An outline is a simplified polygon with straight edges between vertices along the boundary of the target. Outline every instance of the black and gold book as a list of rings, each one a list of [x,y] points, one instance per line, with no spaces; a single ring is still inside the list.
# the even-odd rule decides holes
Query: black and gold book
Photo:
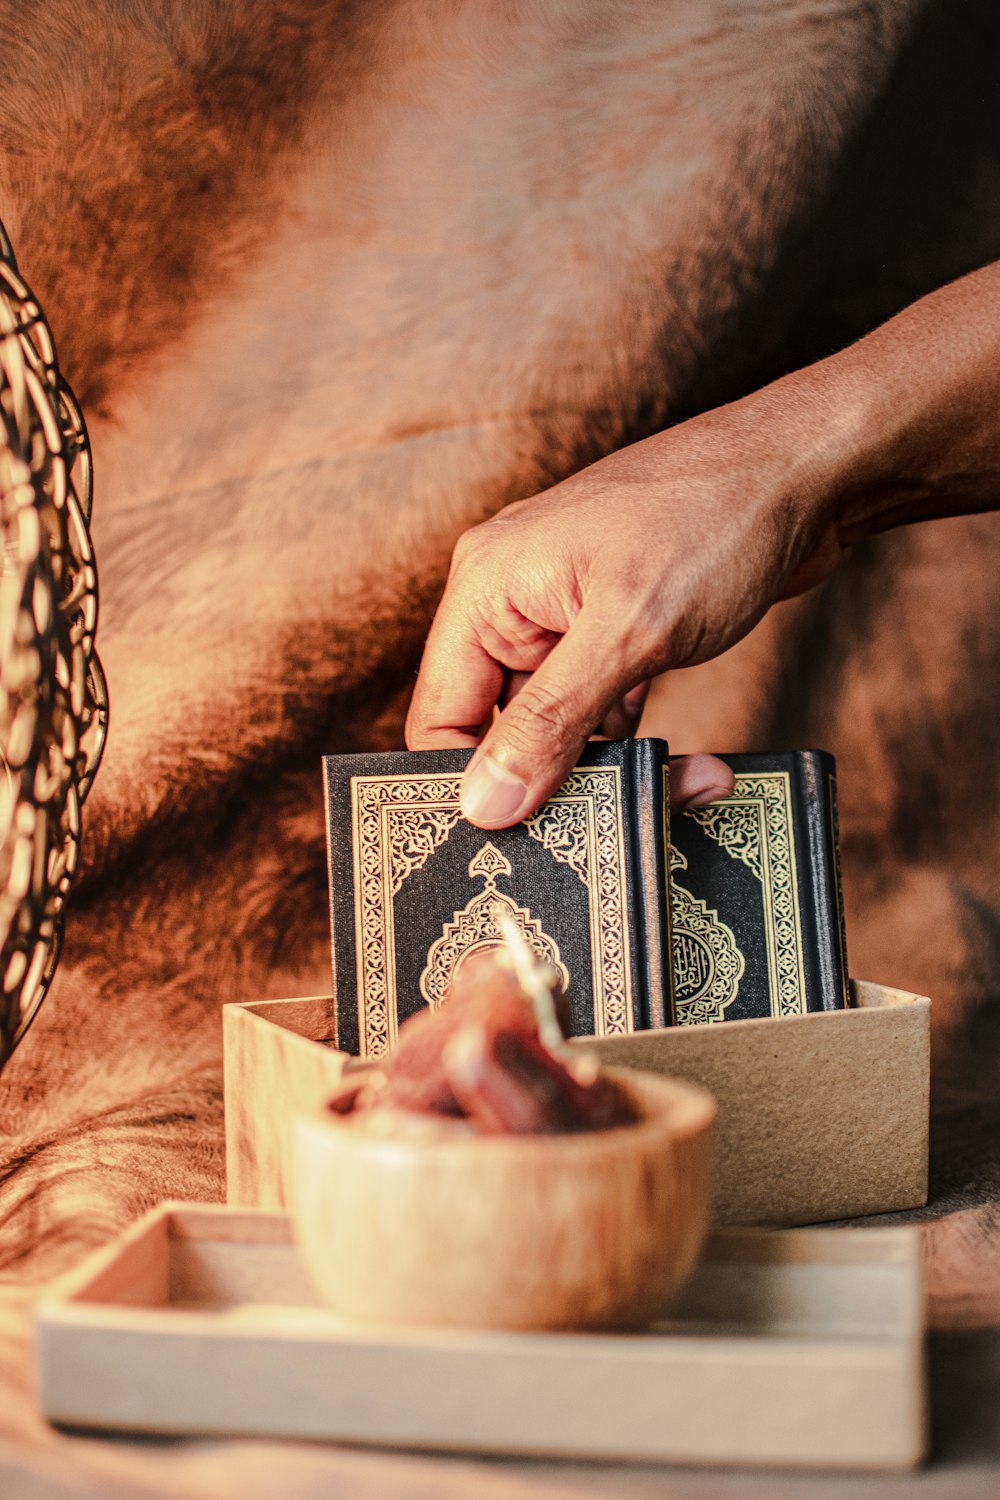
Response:
[[[737,776],[734,796],[703,809],[676,815],[671,820],[672,937],[675,1023],[686,1024],[794,1014],[842,1008],[848,1004],[846,951],[840,885],[835,760],[823,751],[723,756]]]
[[[337,1042],[344,1051],[377,1057],[394,1044],[399,1022],[426,1005],[437,1006],[445,999],[452,974],[468,955],[501,942],[500,907],[507,911],[537,955],[560,971],[570,999],[572,1034],[629,1033],[669,1014],[666,745],[659,739],[593,743],[560,789],[532,818],[512,829],[485,832],[468,823],[459,812],[459,785],[471,751],[453,751],[334,756],[324,758]]]

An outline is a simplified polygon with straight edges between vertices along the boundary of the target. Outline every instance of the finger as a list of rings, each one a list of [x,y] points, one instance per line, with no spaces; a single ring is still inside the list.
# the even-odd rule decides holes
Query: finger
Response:
[[[507,706],[528,682],[533,674],[528,671],[506,671],[504,679],[504,683],[498,705],[501,709]]]
[[[595,731],[596,736],[605,739],[620,739],[632,737],[637,731],[651,684],[647,679],[612,705]],[[507,672],[499,706],[503,708],[517,695],[533,675],[528,672]]]
[[[670,766],[670,798],[672,811],[694,810],[731,795],[735,785],[735,776],[730,767],[717,757],[705,753],[672,759]]]
[[[621,653],[608,650],[607,632],[600,615],[585,606],[564,636],[491,726],[463,778],[461,798],[463,814],[475,825],[486,828],[508,827],[533,813],[555,791],[575,764],[584,746],[615,700],[622,696],[628,684],[622,680]]]
[[[504,687],[504,669],[483,646],[470,622],[470,615],[447,590],[429,633],[406,722],[406,745],[412,750],[473,747],[480,742]]]
[[[650,685],[648,680],[640,684],[612,705],[602,720],[596,732],[601,737],[607,739],[623,739],[633,737],[638,729]]]

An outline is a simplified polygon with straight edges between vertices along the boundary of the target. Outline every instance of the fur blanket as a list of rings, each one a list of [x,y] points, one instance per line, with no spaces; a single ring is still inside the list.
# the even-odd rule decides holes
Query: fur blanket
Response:
[[[160,1198],[223,1196],[219,1009],[223,1001],[320,992],[329,987],[320,753],[397,745],[418,655],[456,536],[471,523],[626,442],[742,392],[848,341],[923,292],[1000,254],[1000,19],[991,0],[832,0],[703,0],[417,5],[404,0],[145,0],[144,4],[0,1],[0,212],[56,334],[62,364],[90,419],[96,463],[94,534],[103,583],[99,646],[113,695],[110,746],[86,810],[85,863],[55,989],[0,1082],[0,1272],[15,1285],[47,1277]],[[644,724],[680,750],[827,746],[839,759],[851,971],[933,995],[938,1099],[934,1213],[965,1206],[971,1216],[941,1244],[942,1290],[976,1284],[971,1322],[1000,1310],[1000,1266],[984,1229],[1000,1176],[986,1130],[1000,1073],[997,733],[997,518],[981,516],[900,532],[860,547],[821,590],[778,608],[728,656],[658,684]],[[25,1411],[17,1341],[11,1340],[11,1422]]]

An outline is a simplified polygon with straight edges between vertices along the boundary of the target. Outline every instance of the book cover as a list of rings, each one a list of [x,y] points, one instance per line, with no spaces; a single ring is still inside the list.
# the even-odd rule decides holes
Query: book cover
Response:
[[[671,884],[674,1022],[690,1024],[844,1008],[848,1002],[846,946],[841,898],[836,793],[836,768],[834,758],[823,751],[720,756],[736,773],[734,796],[700,810],[682,813],[671,818]]]
[[[337,1043],[342,1049],[365,1057],[377,1057],[394,1045],[400,1021],[424,1006],[444,1003],[452,974],[469,954],[501,942],[497,903],[505,908],[537,955],[557,968],[569,995],[572,1034],[614,1035],[661,1023],[671,1014],[667,877],[667,757],[662,740],[642,739],[592,744],[558,792],[530,820],[509,830],[483,831],[466,822],[459,810],[459,785],[471,751],[411,752],[326,757],[324,761]]]

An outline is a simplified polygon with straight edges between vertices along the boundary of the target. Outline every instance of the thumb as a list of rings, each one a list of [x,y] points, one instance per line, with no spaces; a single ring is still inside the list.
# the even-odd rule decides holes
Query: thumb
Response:
[[[472,823],[484,828],[507,827],[531,815],[564,781],[609,708],[632,684],[621,672],[621,663],[608,648],[608,630],[589,619],[586,606],[544,661],[493,723],[465,772],[461,792],[462,812]]]

